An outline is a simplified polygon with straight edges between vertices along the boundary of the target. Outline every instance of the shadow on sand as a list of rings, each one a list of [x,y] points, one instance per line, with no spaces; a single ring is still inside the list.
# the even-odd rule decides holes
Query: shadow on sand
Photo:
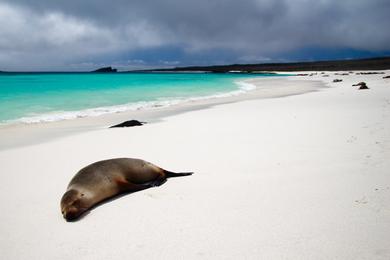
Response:
[[[66,221],[71,223],[73,222],[77,222],[83,219],[88,215],[89,215],[91,211],[100,206],[110,202],[114,201],[123,197],[127,195],[132,194],[137,192],[142,191],[147,189],[157,187],[155,186],[151,186],[149,187],[145,187],[136,191],[126,192],[126,191],[109,198],[106,199],[96,204],[87,210],[78,217],[74,219],[70,219],[70,220],[65,219]]]

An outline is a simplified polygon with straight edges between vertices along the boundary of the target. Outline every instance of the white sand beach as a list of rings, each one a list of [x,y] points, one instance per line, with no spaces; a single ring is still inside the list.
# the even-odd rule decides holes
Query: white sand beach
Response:
[[[310,76],[281,78],[270,80],[256,79],[258,89],[239,98],[220,100],[218,106],[210,101],[182,108],[181,113],[169,112],[161,119],[156,111],[148,115],[127,114],[34,126],[16,131],[0,128],[0,174],[0,200],[2,207],[0,218],[0,259],[7,259],[390,259],[390,79],[383,79],[390,71],[383,71],[387,74],[359,75],[336,75],[332,72]],[[114,157],[141,158],[173,171],[195,171],[193,176],[169,179],[164,185],[127,195],[99,206],[77,222],[65,222],[60,211],[60,200],[70,180],[79,169],[93,162]],[[45,139],[42,135],[34,142],[14,140],[26,135],[20,133],[41,130],[56,125],[63,130],[65,125],[74,126],[78,121],[87,126],[88,131],[80,131]],[[107,125],[125,119],[159,119],[140,127],[113,129],[102,127],[102,121]],[[359,90],[351,85],[365,80],[370,90]],[[268,87],[288,86],[279,92]],[[344,80],[336,84],[331,81],[336,78]]]

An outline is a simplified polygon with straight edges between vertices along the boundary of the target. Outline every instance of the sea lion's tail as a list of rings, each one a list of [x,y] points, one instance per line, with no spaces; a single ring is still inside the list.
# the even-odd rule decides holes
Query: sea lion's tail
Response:
[[[176,177],[188,176],[193,174],[193,172],[181,172],[177,173],[164,170],[166,171],[164,171],[165,173],[167,178]]]

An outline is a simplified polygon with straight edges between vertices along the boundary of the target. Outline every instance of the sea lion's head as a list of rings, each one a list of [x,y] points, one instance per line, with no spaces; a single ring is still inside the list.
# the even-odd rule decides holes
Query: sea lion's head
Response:
[[[74,189],[71,189],[66,192],[63,196],[61,200],[61,211],[64,217],[67,221],[71,221],[76,219],[82,215],[87,209],[86,205],[86,201],[83,193]]]

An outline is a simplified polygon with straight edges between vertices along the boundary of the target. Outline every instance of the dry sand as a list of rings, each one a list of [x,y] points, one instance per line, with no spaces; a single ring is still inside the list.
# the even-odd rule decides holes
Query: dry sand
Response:
[[[260,91],[271,84],[275,86],[298,86],[302,85],[319,86],[311,80],[322,81],[329,86],[306,94],[259,100],[256,95],[247,95],[245,101],[227,100],[224,104],[170,116],[145,126],[122,129],[100,129],[77,133],[32,144],[5,148],[5,139],[0,155],[0,200],[2,207],[0,218],[0,259],[237,259],[390,259],[390,79],[382,79],[382,75],[360,75],[338,76],[331,72],[326,78],[319,74],[309,77],[257,81]],[[128,195],[99,206],[78,222],[67,223],[60,214],[59,201],[69,181],[80,168],[97,160],[125,156],[145,159],[172,171],[195,171],[194,176],[171,179],[163,186]],[[370,90],[359,90],[351,85],[360,81],[366,81]],[[344,82],[332,83],[333,78],[342,78]],[[4,134],[12,135],[2,128]]]

